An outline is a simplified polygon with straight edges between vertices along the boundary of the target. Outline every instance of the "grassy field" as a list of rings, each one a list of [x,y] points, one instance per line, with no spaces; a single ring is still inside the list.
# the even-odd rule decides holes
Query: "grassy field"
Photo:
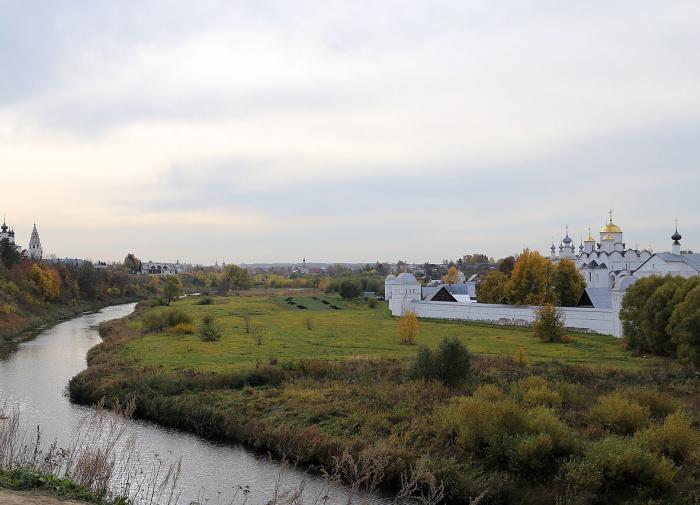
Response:
[[[275,359],[282,362],[304,359],[338,360],[350,357],[413,357],[417,347],[399,344],[398,319],[392,317],[385,302],[370,310],[364,301],[349,302],[333,296],[306,294],[302,296],[274,296],[264,295],[215,298],[213,305],[198,305],[198,297],[175,302],[174,306],[184,309],[198,324],[204,314],[212,314],[223,331],[222,338],[216,342],[204,342],[196,335],[154,334],[132,341],[123,349],[124,357],[144,365],[170,370],[194,369],[204,371],[218,371],[254,366]],[[567,344],[540,343],[528,328],[503,327],[463,322],[424,320],[420,324],[420,333],[416,343],[435,348],[444,336],[455,336],[461,339],[473,353],[495,356],[512,356],[522,347],[533,362],[559,361],[564,363],[633,370],[660,364],[663,360],[636,356],[623,350],[619,340],[609,336],[586,334],[574,334],[574,341]],[[249,313],[253,325],[263,327],[262,345],[257,345],[252,334],[246,332],[243,316]],[[140,325],[138,317],[129,323],[136,329]],[[331,309],[331,304],[343,310]]]

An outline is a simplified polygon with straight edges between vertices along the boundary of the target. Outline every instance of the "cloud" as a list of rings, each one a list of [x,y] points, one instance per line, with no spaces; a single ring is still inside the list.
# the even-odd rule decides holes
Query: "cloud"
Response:
[[[148,2],[3,3],[0,30],[0,157],[4,185],[14,188],[2,201],[18,220],[43,222],[54,249],[76,255],[121,257],[125,247],[152,255],[210,261],[230,250],[228,260],[285,259],[314,255],[328,259],[437,259],[479,249],[500,256],[525,246],[542,247],[567,223],[580,232],[600,222],[611,205],[640,240],[664,243],[666,221],[678,214],[690,237],[700,235],[693,184],[697,183],[700,66],[695,64],[700,6],[693,3],[593,2],[574,6],[555,2],[282,2]],[[196,221],[198,241],[176,232],[178,222],[189,228]],[[82,236],[88,231],[102,230],[99,244]],[[74,229],[69,236],[56,230],[67,222]]]

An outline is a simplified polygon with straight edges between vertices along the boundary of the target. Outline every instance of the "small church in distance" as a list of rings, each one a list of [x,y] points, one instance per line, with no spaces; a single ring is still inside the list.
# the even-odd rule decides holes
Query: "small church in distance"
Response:
[[[42,259],[43,255],[43,251],[39,235],[37,229],[36,224],[34,224],[29,243],[27,251],[26,249],[28,258],[38,261]],[[15,239],[15,231],[7,225],[4,218],[2,226],[0,226],[0,241],[6,240],[11,244],[15,246],[17,250],[21,250],[21,246],[17,245]]]

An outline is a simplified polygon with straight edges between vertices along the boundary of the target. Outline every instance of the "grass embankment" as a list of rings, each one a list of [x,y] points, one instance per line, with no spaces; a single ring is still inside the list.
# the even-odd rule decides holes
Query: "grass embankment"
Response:
[[[59,478],[55,476],[41,473],[27,469],[0,470],[0,490],[5,489],[20,492],[27,498],[27,503],[33,503],[32,498],[38,495],[55,497],[61,500],[77,500],[81,502],[102,505],[126,505],[125,500],[106,500],[101,496],[76,484],[71,480]],[[14,503],[23,503],[18,498]]]
[[[411,368],[417,347],[399,344],[398,325],[383,304],[374,310],[359,302],[346,302],[322,295],[291,298],[268,296],[217,298],[212,305],[198,305],[195,298],[176,303],[198,322],[206,314],[213,315],[223,331],[220,341],[204,342],[197,335],[143,334],[140,327],[144,311],[126,320],[109,323],[102,328],[105,342],[89,353],[89,368],[70,382],[71,398],[83,403],[137,396],[136,415],[213,438],[233,440],[312,464],[328,464],[343,451],[387,456],[386,483],[395,485],[401,473],[420,458],[447,486],[449,498],[457,502],[487,492],[482,503],[596,503],[600,501],[638,503],[689,503],[700,479],[700,439],[692,423],[699,411],[698,376],[666,360],[650,360],[624,352],[619,341],[607,336],[578,335],[568,344],[541,344],[529,329],[422,320],[417,343],[436,347],[444,336],[457,336],[475,355],[469,380],[458,389],[412,378]],[[252,325],[264,328],[261,344],[246,329],[243,315],[247,315]],[[531,363],[515,363],[511,357],[522,349]]]

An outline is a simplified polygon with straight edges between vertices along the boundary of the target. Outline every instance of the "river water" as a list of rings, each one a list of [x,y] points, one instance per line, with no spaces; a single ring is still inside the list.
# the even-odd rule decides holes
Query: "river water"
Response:
[[[135,304],[106,307],[97,313],[80,316],[47,329],[31,340],[21,343],[13,353],[0,357],[0,406],[19,406],[23,424],[30,433],[40,426],[43,440],[58,440],[59,446],[68,447],[79,425],[91,412],[90,408],[73,404],[68,400],[65,391],[69,379],[86,368],[86,354],[89,349],[101,342],[96,326],[101,322],[126,316],[134,310]],[[273,492],[282,465],[263,456],[251,452],[239,446],[213,443],[196,436],[137,420],[130,420],[129,429],[136,435],[138,451],[142,460],[155,462],[162,459],[173,462],[182,457],[182,471],[178,483],[182,496],[179,502],[187,504],[196,499],[210,504],[227,503],[233,496],[237,486],[250,486],[249,503],[265,503]],[[324,482],[319,477],[307,475],[297,468],[283,472],[282,481],[285,488],[294,487],[304,479],[306,487],[304,496],[312,496],[322,490]],[[333,491],[334,498],[341,499],[345,491],[336,487]],[[384,501],[375,497],[372,502]]]

